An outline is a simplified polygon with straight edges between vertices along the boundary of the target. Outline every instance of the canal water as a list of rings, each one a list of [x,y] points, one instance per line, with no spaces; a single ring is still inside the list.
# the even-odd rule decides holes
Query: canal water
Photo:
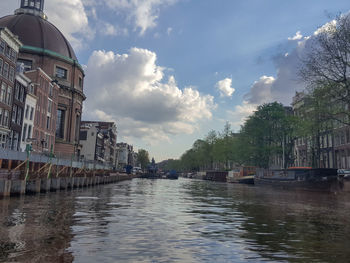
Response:
[[[93,188],[0,200],[0,262],[149,262],[346,262],[350,262],[350,195],[284,191],[249,186],[184,179],[174,180],[157,180],[136,179],[115,184],[98,186]]]

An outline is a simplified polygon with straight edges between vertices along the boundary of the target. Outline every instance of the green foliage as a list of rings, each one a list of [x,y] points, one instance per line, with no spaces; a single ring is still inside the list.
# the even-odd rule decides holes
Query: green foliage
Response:
[[[232,163],[236,165],[252,165],[260,167],[270,167],[272,156],[279,156],[284,159],[286,166],[293,163],[293,146],[294,140],[298,133],[296,129],[299,124],[298,119],[291,115],[290,109],[286,109],[282,104],[275,102],[259,106],[256,112],[248,118],[242,127],[240,133],[236,134],[232,132],[230,124],[227,122],[221,132],[210,131],[204,140],[199,139],[193,144],[192,148],[183,154],[180,159],[178,165],[184,171],[191,171],[208,170],[216,168],[227,169]]]
[[[137,160],[139,164],[140,162],[142,170],[143,169],[146,169],[149,163],[150,163],[149,154],[146,150],[142,149],[139,149],[138,151],[138,155]]]

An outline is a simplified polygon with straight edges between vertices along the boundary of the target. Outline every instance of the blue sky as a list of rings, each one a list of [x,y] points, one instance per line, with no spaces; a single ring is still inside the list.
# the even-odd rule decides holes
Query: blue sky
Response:
[[[304,88],[296,79],[297,58],[302,55],[304,45],[318,28],[330,21],[335,15],[349,12],[349,2],[344,0],[333,1],[311,0],[306,1],[256,0],[118,0],[45,0],[45,9],[50,21],[56,25],[72,43],[80,63],[86,67],[85,91],[88,97],[84,107],[84,119],[116,120],[119,134],[118,141],[128,142],[138,148],[146,148],[157,161],[168,158],[176,158],[189,148],[196,139],[204,137],[210,130],[221,130],[227,120],[236,132],[246,116],[251,113],[258,104],[277,100],[289,105],[295,91]],[[17,0],[1,0],[0,11],[1,16],[11,13],[19,5]]]

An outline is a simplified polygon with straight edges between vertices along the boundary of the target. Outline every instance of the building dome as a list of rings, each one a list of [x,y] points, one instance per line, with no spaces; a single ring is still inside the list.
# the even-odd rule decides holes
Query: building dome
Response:
[[[49,55],[58,56],[64,59],[77,61],[76,56],[70,44],[61,32],[52,24],[42,17],[34,14],[18,13],[20,14],[11,15],[0,18],[0,27],[6,27],[14,34],[18,36],[20,41],[25,45],[21,48],[25,51],[40,53],[45,53]]]

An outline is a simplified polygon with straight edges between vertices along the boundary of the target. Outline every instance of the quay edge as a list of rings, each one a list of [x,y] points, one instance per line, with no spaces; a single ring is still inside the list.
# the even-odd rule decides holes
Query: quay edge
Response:
[[[103,176],[85,177],[73,177],[47,178],[40,178],[28,180],[20,180],[16,179],[12,180],[0,179],[0,198],[4,198],[12,196],[29,195],[37,194],[42,193],[48,193],[54,191],[62,191],[71,190],[79,188],[84,188],[96,186],[102,184],[108,184],[115,183],[127,180],[131,180],[136,177],[132,175],[123,174],[119,174],[113,173],[108,176],[104,175]]]

